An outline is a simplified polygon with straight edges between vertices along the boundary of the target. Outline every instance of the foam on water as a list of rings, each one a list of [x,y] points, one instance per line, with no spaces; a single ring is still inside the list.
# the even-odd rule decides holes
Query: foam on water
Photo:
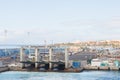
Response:
[[[49,72],[22,72],[14,71],[10,71],[8,72],[0,73],[0,80],[120,80],[120,72],[108,71],[86,71],[79,73],[65,73]]]

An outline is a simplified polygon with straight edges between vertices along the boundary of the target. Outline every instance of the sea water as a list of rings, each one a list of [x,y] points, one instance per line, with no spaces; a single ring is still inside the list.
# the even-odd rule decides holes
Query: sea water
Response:
[[[0,73],[0,80],[120,80],[120,72],[116,71],[86,71],[78,73],[67,73],[51,72],[24,72],[12,71],[8,71],[10,72],[6,72]]]

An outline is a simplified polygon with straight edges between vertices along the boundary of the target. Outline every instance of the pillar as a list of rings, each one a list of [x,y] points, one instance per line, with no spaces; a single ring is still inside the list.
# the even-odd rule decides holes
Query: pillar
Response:
[[[53,68],[52,67],[52,62],[51,64],[52,58],[52,48],[50,48],[49,51],[49,63],[50,61],[49,65],[49,69]]]
[[[69,57],[68,53],[68,49],[66,47],[65,52],[65,68],[68,68],[68,57]]]
[[[35,62],[39,62],[39,59],[38,48],[35,48]],[[38,63],[35,63],[35,68],[38,68]]]
[[[25,57],[24,56],[24,48],[22,46],[20,49],[20,62],[23,62]],[[26,66],[25,65],[24,63],[21,63],[21,66],[22,68]]]

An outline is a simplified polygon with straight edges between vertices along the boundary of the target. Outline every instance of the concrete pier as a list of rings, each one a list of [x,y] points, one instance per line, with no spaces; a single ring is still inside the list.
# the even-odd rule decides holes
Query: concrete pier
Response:
[[[64,48],[63,50],[64,50],[63,52],[59,52],[59,49],[62,49],[59,47],[46,47],[47,50],[49,50],[48,54],[44,54],[41,52],[40,54],[40,50],[45,49],[44,47],[35,46],[31,46],[31,49],[35,50],[32,52],[34,52],[33,56],[26,56],[29,54],[25,55],[25,50],[28,49],[28,46],[24,46],[26,47],[22,47],[20,50],[20,62],[22,63],[22,67],[21,69],[25,70],[23,69],[25,69],[29,71],[29,70],[32,71],[41,71],[41,70],[53,72],[55,71],[62,72],[60,71],[66,72],[67,69],[67,72],[72,72],[70,71],[77,72],[81,71],[81,69],[72,69],[72,68],[69,70],[68,71],[69,65],[69,59],[68,48]],[[63,58],[64,59],[59,59],[59,58],[58,56],[57,53],[62,54]],[[42,60],[40,56],[42,56],[42,54],[44,58],[45,56],[47,60]],[[55,50],[58,49],[58,52],[54,52],[54,50]],[[55,57],[57,56],[58,58],[58,59],[57,59]],[[51,58],[55,58],[54,60]],[[15,68],[18,69],[19,69],[19,68]],[[34,59],[36,60],[33,60]]]

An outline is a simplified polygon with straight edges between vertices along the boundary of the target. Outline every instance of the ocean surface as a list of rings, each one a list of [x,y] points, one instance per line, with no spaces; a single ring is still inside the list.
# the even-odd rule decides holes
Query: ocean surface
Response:
[[[10,72],[6,72],[0,73],[0,80],[120,80],[120,72],[116,71],[86,71],[78,73],[65,73],[49,72],[22,72],[12,71],[8,71]]]

